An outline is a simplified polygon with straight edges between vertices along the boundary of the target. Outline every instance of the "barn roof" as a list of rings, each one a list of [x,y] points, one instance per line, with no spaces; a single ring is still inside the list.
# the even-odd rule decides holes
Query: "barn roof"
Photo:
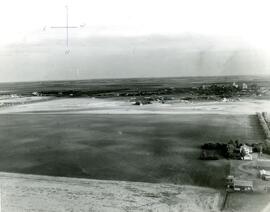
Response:
[[[250,187],[253,187],[253,181],[241,180],[234,180],[234,186]]]

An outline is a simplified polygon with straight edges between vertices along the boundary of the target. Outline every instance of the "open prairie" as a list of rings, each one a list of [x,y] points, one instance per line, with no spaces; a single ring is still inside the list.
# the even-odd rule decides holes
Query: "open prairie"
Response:
[[[230,139],[237,139],[241,142],[263,142],[263,135],[255,115],[223,115],[199,114],[163,115],[159,114],[151,115],[119,115],[67,114],[0,114],[0,171],[37,174],[56,176],[79,177],[98,179],[123,180],[132,181],[186,184],[224,188],[224,178],[229,170],[229,161],[224,159],[217,161],[202,161],[198,160],[200,153],[200,145],[206,142],[226,142]]]

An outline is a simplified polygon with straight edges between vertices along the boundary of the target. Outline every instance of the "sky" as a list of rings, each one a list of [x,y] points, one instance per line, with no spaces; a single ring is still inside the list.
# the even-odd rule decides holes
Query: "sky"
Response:
[[[30,81],[103,78],[140,77],[195,76],[245,74],[270,74],[270,29],[269,25],[270,15],[269,11],[270,1],[264,0],[147,0],[35,0],[0,0],[0,81]],[[64,29],[54,29],[50,26],[63,26],[66,22],[66,4],[69,9],[69,24],[78,28],[69,30],[69,54],[65,54],[66,48],[66,35]]]

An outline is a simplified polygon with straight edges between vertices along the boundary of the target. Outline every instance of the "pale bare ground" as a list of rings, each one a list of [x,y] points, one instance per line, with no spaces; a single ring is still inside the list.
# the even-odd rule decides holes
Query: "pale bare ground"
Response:
[[[55,98],[53,97],[40,97],[38,96],[34,97],[30,97],[14,96],[9,96],[11,95],[6,96],[0,95],[0,106],[2,106],[6,104],[14,105],[25,104],[37,102],[49,101],[50,100]]]
[[[269,212],[270,207],[269,203],[270,199],[270,194],[268,193],[258,193],[254,192],[250,193],[244,193],[237,192],[233,193],[230,193],[228,198],[227,201],[227,206],[225,210],[222,211],[225,212]]]
[[[189,186],[184,186],[169,184],[157,184],[133,182],[97,180],[73,178],[57,177],[8,173],[0,172],[1,194],[1,212],[47,211],[53,211],[57,212],[66,211],[154,211],[160,211],[164,212],[169,211],[198,212],[210,212],[219,211],[220,192],[214,189]]]
[[[0,113],[47,113],[56,114],[75,113],[98,114],[253,114],[262,111],[270,112],[270,100],[258,100],[246,99],[241,101],[229,102],[192,102],[186,103],[178,101],[171,102],[165,103],[167,104],[156,103],[148,105],[138,106],[132,105],[132,103],[127,101],[122,101],[111,99],[83,98],[60,98],[47,101],[30,103],[17,105],[0,109]]]
[[[270,211],[270,202],[268,205],[261,210],[261,212],[266,212]]]

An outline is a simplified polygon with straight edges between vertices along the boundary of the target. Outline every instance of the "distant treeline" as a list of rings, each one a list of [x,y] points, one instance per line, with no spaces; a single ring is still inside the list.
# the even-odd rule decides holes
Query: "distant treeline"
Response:
[[[97,96],[104,97],[149,97],[156,95],[179,95],[187,100],[218,100],[221,98],[226,98],[243,96],[247,96],[258,93],[259,88],[256,84],[252,84],[248,89],[243,89],[239,87],[233,85],[233,83],[213,83],[211,84],[200,84],[196,86],[192,87],[181,87],[153,85],[148,86],[144,84],[132,85],[118,85],[104,86],[102,89],[102,86],[95,88],[92,87],[88,89],[84,87],[81,89],[66,89],[68,88],[62,89],[60,86],[59,89],[52,89],[38,90],[32,93],[42,96],[70,97],[81,97],[88,96],[93,97]]]
[[[236,88],[232,86],[223,86],[215,84],[213,84],[205,88],[202,87],[198,89],[198,94],[203,95],[213,95],[223,97],[229,98],[233,96],[242,89],[238,88]]]

